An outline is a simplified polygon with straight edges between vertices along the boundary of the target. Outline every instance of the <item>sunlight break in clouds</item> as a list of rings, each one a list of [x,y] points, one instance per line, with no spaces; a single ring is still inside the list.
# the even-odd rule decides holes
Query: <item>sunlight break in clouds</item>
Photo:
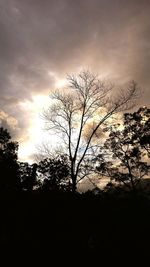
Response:
[[[19,159],[25,161],[29,160],[32,161],[32,156],[35,152],[36,153],[37,146],[44,140],[42,139],[48,138],[47,135],[47,134],[44,130],[44,122],[41,117],[42,109],[48,107],[50,103],[50,99],[48,96],[40,95],[35,95],[37,96],[33,96],[33,98],[32,102],[28,101],[22,102],[20,105],[26,110],[30,111],[30,118],[28,118],[30,125],[27,132],[28,137],[27,140],[23,140],[20,142],[19,153]]]
[[[45,131],[44,121],[41,117],[43,110],[48,108],[51,102],[50,95],[43,95],[37,94],[39,95],[33,95],[32,98],[32,102],[30,101],[25,101],[20,103],[21,108],[25,110],[30,111],[30,116],[28,119],[29,123],[29,127],[27,131],[28,136],[27,140],[21,140],[18,155],[20,160],[24,161],[28,161],[32,162],[34,159],[33,160],[33,155],[37,153],[37,148],[43,143],[48,142],[52,147],[57,141],[57,136],[52,135],[49,131]],[[49,70],[48,75],[49,75],[54,78],[54,87],[53,89],[59,88],[63,88],[64,87],[66,83],[66,79],[59,79],[55,73]],[[50,92],[51,94],[51,89]]]

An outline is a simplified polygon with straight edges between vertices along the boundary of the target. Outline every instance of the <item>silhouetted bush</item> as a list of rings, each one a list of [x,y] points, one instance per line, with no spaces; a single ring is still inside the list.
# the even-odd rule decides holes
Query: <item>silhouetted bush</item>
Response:
[[[7,192],[11,191],[15,191],[19,189],[20,187],[20,183],[18,175],[18,168],[17,157],[18,147],[18,143],[16,142],[11,141],[11,137],[7,130],[1,127],[0,130],[0,189],[1,193],[7,191]]]

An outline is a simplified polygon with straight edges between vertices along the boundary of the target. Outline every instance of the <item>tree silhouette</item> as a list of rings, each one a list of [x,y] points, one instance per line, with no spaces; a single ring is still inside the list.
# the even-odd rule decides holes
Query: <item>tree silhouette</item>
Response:
[[[69,89],[64,92],[56,91],[51,96],[54,102],[43,114],[43,117],[46,123],[47,129],[52,131],[59,135],[64,146],[65,152],[67,151],[70,164],[70,172],[72,183],[72,190],[75,191],[77,183],[87,175],[81,173],[83,163],[91,152],[95,149],[95,139],[101,127],[112,115],[121,110],[126,110],[134,106],[134,102],[137,95],[138,88],[135,82],[130,82],[126,89],[117,93],[115,97],[111,95],[115,87],[111,83],[102,81],[97,77],[99,76],[93,74],[88,71],[84,71],[75,76],[68,76],[69,85]]]
[[[60,155],[54,158],[47,158],[41,161],[38,166],[38,172],[40,173],[40,177],[43,181],[43,189],[46,190],[54,190],[52,191],[59,190],[66,190],[70,189],[70,182],[69,178],[70,170],[68,162],[67,157],[62,155]]]
[[[100,172],[106,174],[113,180],[117,181],[122,183],[133,190],[135,190],[140,180],[145,177],[149,174],[150,166],[148,163],[149,149],[149,128],[150,114],[149,109],[145,108],[140,108],[137,112],[124,114],[124,119],[123,128],[120,129],[120,124],[112,127],[109,136],[104,145],[106,151],[110,151],[111,153],[107,158],[103,156],[98,155],[97,160],[100,164],[95,168]],[[114,160],[109,159],[112,157]]]
[[[37,185],[37,169],[38,165],[36,163],[32,164],[30,164],[27,162],[19,162],[19,175],[21,183],[21,185],[22,189],[28,191],[28,192],[32,192],[33,188],[33,187]]]
[[[135,143],[141,147],[141,149],[144,149],[148,157],[150,157],[150,109],[149,109],[146,107],[141,107],[137,112],[131,113],[127,113],[123,116],[125,116],[125,120],[124,122],[126,126],[126,128],[128,128],[130,127],[132,131],[132,141],[135,145]]]
[[[6,190],[10,191],[11,190],[15,190],[19,189],[20,184],[18,174],[17,151],[18,153],[18,143],[13,141],[11,141],[11,137],[7,130],[2,127],[0,129],[0,172],[1,176],[0,181],[0,190],[4,191]]]

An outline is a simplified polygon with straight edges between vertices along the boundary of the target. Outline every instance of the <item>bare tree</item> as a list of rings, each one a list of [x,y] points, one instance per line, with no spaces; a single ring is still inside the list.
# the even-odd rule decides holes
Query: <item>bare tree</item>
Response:
[[[95,75],[88,71],[83,71],[76,76],[72,75],[68,75],[69,88],[63,91],[58,90],[52,93],[51,97],[53,102],[48,109],[43,112],[43,117],[45,121],[47,130],[53,130],[61,139],[61,143],[63,143],[68,154],[70,165],[70,172],[72,183],[72,191],[76,190],[77,183],[87,175],[86,170],[83,174],[81,170],[84,162],[91,154],[96,145],[95,141],[97,134],[100,135],[100,129],[110,117],[117,112],[127,110],[131,108],[135,105],[135,101],[137,97],[138,88],[137,84],[133,81],[129,83],[126,89],[120,90],[116,93],[114,85],[109,82],[100,80],[97,75]],[[116,96],[113,95],[115,92]]]

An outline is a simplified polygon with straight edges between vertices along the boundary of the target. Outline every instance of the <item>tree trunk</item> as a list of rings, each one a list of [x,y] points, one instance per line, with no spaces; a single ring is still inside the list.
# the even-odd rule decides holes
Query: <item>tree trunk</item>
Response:
[[[135,193],[136,191],[136,187],[133,180],[132,174],[131,173],[130,178],[131,182],[132,192]]]
[[[76,191],[76,176],[72,177],[72,192],[75,193]]]
[[[71,173],[72,187],[72,192],[75,193],[76,191],[76,181],[77,175],[75,173],[75,162],[74,157],[71,162]]]

